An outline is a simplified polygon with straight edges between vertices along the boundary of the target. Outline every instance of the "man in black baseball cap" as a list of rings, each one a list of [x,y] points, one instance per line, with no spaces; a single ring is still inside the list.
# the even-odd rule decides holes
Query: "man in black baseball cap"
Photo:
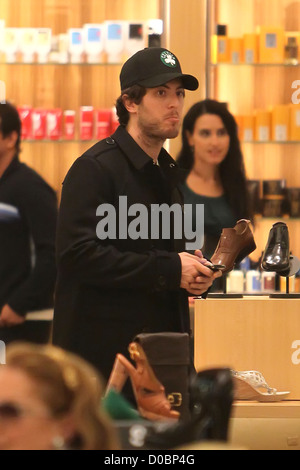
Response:
[[[198,80],[194,76],[182,73],[180,64],[176,56],[171,52],[163,48],[153,47],[138,51],[126,61],[121,70],[120,77],[121,90],[128,88],[135,84],[150,88],[162,85],[173,79],[180,78],[185,89],[192,90],[196,90],[199,85]]]
[[[210,287],[216,275],[205,266],[206,262],[200,252],[194,254],[187,253],[183,230],[180,235],[174,233],[175,223],[170,213],[169,220],[152,224],[152,208],[159,206],[171,208],[175,203],[181,217],[183,200],[178,185],[182,172],[164,147],[165,140],[176,137],[180,129],[184,103],[185,89],[194,90],[198,88],[198,80],[190,75],[183,74],[177,57],[168,50],[161,48],[149,48],[135,53],[123,66],[120,74],[121,94],[116,103],[116,109],[120,125],[111,136],[97,143],[74,162],[64,181],[59,214],[57,243],[58,273],[53,338],[55,344],[71,350],[92,363],[107,380],[112,369],[116,355],[120,353],[128,357],[128,346],[136,334],[143,332],[177,332],[186,333],[190,331],[189,309],[187,291],[193,295],[201,295]],[[169,232],[165,235],[165,223],[169,223]]]

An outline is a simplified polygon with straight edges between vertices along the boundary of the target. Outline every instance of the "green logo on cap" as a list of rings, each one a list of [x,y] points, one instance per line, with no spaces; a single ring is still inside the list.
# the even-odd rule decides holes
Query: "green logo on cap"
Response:
[[[172,68],[175,67],[176,67],[177,63],[176,62],[176,58],[171,52],[167,51],[163,51],[160,56],[161,60],[163,63],[165,65]]]

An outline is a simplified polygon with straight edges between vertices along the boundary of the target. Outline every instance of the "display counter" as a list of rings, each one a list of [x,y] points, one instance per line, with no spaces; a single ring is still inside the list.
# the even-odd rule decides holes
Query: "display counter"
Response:
[[[286,298],[270,298],[266,296],[245,296],[241,298],[196,299],[194,306],[194,323],[195,365],[197,370],[216,367],[229,367],[236,370],[256,370],[261,372],[270,386],[280,391],[290,391],[289,399],[278,403],[260,403],[253,401],[234,402],[230,424],[230,442],[235,445],[241,445],[253,450],[266,449],[300,449],[300,299]]]
[[[251,370],[256,370],[262,373],[269,386],[275,388],[279,391],[290,391],[289,400],[300,400],[300,298],[270,298],[266,296],[245,296],[241,298],[196,299],[194,307],[194,328],[195,366],[197,370],[214,367],[229,367],[238,371]]]

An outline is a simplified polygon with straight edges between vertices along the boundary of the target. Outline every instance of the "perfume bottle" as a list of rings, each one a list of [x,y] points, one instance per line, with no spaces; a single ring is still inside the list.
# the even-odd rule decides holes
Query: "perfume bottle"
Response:
[[[229,43],[229,39],[227,36],[227,25],[222,25],[218,24],[216,27],[216,33],[212,37],[212,52],[211,50],[212,58],[212,63],[228,63],[230,60]]]
[[[294,65],[298,64],[298,46],[296,37],[288,37],[288,41],[285,47],[285,63],[287,64]]]

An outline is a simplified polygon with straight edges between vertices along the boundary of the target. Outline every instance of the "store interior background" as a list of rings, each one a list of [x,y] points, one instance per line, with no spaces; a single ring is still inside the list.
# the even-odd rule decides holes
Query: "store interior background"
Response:
[[[210,40],[217,23],[228,25],[228,36],[241,36],[246,32],[254,32],[258,25],[282,25],[286,31],[300,30],[300,2],[289,0],[129,0],[0,0],[0,16],[8,27],[51,27],[54,35],[63,33],[72,27],[81,27],[84,23],[101,22],[108,20],[133,20],[164,19],[162,46],[170,49],[179,57],[183,70],[198,77],[200,86],[197,92],[186,92],[185,111],[195,102],[208,96],[228,103],[230,111],[235,115],[253,112],[256,108],[291,102],[292,90],[291,85],[294,80],[300,79],[299,67],[275,66],[211,65],[208,52]],[[119,94],[119,75],[121,64],[84,65],[54,65],[6,64],[0,64],[0,78],[6,83],[6,97],[17,105],[30,105],[34,107],[72,109],[79,110],[80,106],[93,106],[97,108],[111,108]],[[300,168],[299,146],[295,143],[242,143],[248,179],[286,179],[287,187],[299,187]],[[81,142],[77,139],[71,142],[23,142],[21,158],[39,172],[55,188],[59,197],[63,179],[73,161],[96,141]],[[252,255],[254,259],[258,259],[265,247],[270,229],[277,220],[259,216],[256,221],[255,234],[257,249]],[[294,255],[300,257],[300,219],[288,218],[291,249]],[[167,144],[170,153],[176,157],[180,144],[180,136]]]
[[[86,23],[102,22],[106,20],[133,20],[164,19],[162,46],[168,48],[179,57],[183,71],[198,76],[200,87],[196,92],[186,92],[185,111],[194,103],[208,96],[228,103],[229,109],[236,116],[253,112],[256,108],[291,103],[293,81],[300,80],[300,66],[272,65],[236,65],[226,64],[212,65],[208,54],[210,40],[217,24],[228,24],[228,35],[234,37],[253,32],[261,24],[282,26],[285,31],[300,31],[300,1],[290,0],[0,0],[0,19],[4,19],[7,27],[51,27],[54,35],[63,33],[72,27],[80,27]],[[235,409],[237,419],[234,423],[233,436],[249,448],[258,449],[300,448],[299,433],[300,412],[297,407],[300,402],[299,364],[291,363],[292,348],[300,327],[297,299],[272,299],[266,308],[263,300],[246,300],[246,309],[242,301],[226,299],[226,305],[219,302],[218,310],[212,300],[208,302],[197,301],[195,335],[197,366],[202,369],[222,359],[239,370],[256,368],[266,374],[266,379],[280,390],[292,390],[292,402],[258,406],[245,403]],[[120,92],[119,81],[120,64],[86,65],[32,64],[6,64],[0,61],[0,80],[6,83],[6,97],[16,105],[30,105],[37,108],[57,108],[78,110],[82,106],[93,106],[97,108],[111,108]],[[287,187],[300,187],[300,141],[295,142],[242,143],[248,179],[286,179]],[[60,195],[62,182],[73,161],[97,140],[81,142],[77,137],[71,142],[23,141],[21,159],[37,170]],[[257,216],[254,234],[257,248],[253,255],[257,259],[265,247],[272,224],[282,219]],[[300,259],[300,218],[284,218],[289,228],[291,251]],[[180,147],[180,137],[167,143],[170,153],[175,157]]]

